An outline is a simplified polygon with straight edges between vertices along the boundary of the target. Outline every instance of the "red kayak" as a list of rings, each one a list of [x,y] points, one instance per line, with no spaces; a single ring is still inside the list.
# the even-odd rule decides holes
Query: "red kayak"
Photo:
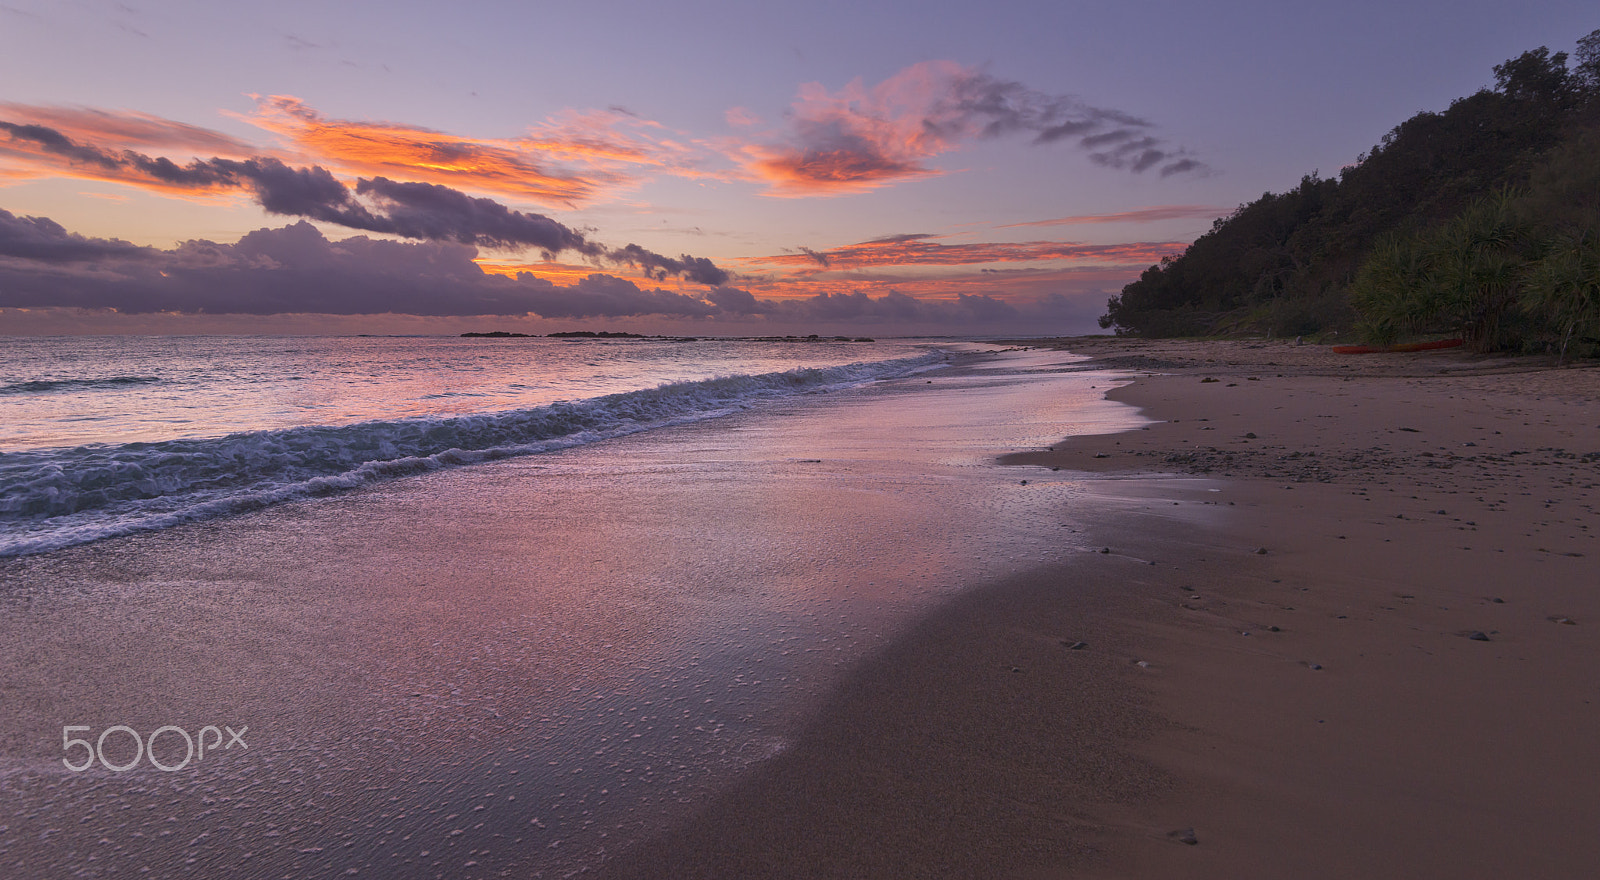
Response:
[[[1332,346],[1332,352],[1344,354],[1393,353],[1427,351],[1454,348],[1464,344],[1464,340],[1458,338],[1425,342],[1405,343],[1386,346],[1351,345],[1338,345]]]

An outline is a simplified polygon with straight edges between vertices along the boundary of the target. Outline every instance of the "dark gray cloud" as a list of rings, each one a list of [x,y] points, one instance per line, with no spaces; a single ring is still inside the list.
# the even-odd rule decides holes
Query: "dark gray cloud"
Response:
[[[317,228],[303,221],[283,228],[256,230],[232,245],[203,240],[190,241],[168,251],[74,235],[46,218],[18,218],[0,211],[0,307],[113,309],[130,314],[161,312],[260,315],[287,313],[455,315],[538,315],[544,317],[602,317],[652,315],[702,317],[720,313],[717,303],[679,292],[643,288],[627,279],[596,273],[571,286],[560,286],[526,272],[514,279],[484,273],[474,261],[479,251],[471,245],[441,241],[403,242],[357,237],[330,242]]]
[[[566,251],[574,251],[589,257],[601,257],[606,249],[591,242],[582,234],[546,216],[516,211],[488,198],[472,197],[446,186],[420,182],[397,182],[384,177],[359,180],[355,190],[357,194],[371,197],[380,210],[377,216],[361,221],[371,225],[345,224],[370,231],[392,233],[408,238],[449,241],[480,246],[510,249],[533,247],[552,255]]]
[[[953,331],[1028,318],[1032,313],[989,295],[962,296],[953,302],[926,302],[895,291],[875,297],[862,292],[825,294],[802,299],[765,300],[739,288],[721,284],[699,295],[641,286],[633,281],[597,272],[571,285],[560,285],[524,272],[513,278],[484,273],[475,262],[477,247],[454,241],[392,241],[359,236],[332,242],[308,222],[251,232],[232,244],[194,239],[168,251],[73,234],[47,218],[21,217],[0,210],[0,308],[77,308],[135,314],[163,312],[217,315],[327,314],[331,315],[506,316],[535,315],[546,318],[606,318],[664,316],[687,319],[760,320],[775,328],[812,323],[879,325],[938,324]]]
[[[931,114],[953,136],[960,131],[976,128],[982,137],[991,138],[1014,134],[1032,134],[1034,143],[1045,144],[1076,139],[1077,146],[1088,151],[1092,161],[1104,166],[1140,172],[1159,167],[1163,176],[1206,169],[1200,161],[1185,157],[1183,151],[1150,134],[1155,127],[1148,121],[1121,111],[1088,105],[1071,96],[1055,96],[977,72],[956,80],[948,105]]]
[[[713,287],[725,284],[731,276],[708,259],[685,254],[673,259],[634,244],[612,249],[547,216],[514,210],[492,199],[472,196],[439,184],[397,181],[385,177],[359,178],[353,191],[320,165],[297,169],[271,157],[195,160],[185,165],[131,151],[112,152],[75,142],[51,127],[0,122],[0,129],[15,139],[35,143],[42,151],[134,180],[187,189],[242,189],[252,192],[258,204],[271,214],[308,218],[353,229],[414,239],[510,250],[538,249],[548,258],[571,251],[591,260],[638,267],[656,281],[673,275]]]
[[[141,259],[153,252],[121,240],[88,238],[68,231],[50,218],[34,217],[18,217],[0,208],[0,256],[13,257],[49,263],[74,262],[107,258],[130,259]]]
[[[797,250],[811,260],[817,263],[825,269],[831,266],[831,258],[826,254],[807,247],[802,246]]]
[[[661,280],[670,275],[679,275],[690,281],[716,287],[725,284],[731,276],[708,259],[682,255],[678,260],[654,253],[635,244],[630,244],[622,248],[605,250],[603,258],[615,263],[634,265],[656,280]]]

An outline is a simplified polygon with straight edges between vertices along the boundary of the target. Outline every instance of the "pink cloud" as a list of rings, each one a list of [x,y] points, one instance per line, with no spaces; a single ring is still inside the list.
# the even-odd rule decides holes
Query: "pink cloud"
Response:
[[[1201,205],[1169,205],[1165,206],[1155,206],[1108,214],[1080,215],[1044,220],[1002,225],[1000,229],[1070,225],[1121,223],[1144,223],[1175,219],[1217,218],[1229,214],[1232,209]]]

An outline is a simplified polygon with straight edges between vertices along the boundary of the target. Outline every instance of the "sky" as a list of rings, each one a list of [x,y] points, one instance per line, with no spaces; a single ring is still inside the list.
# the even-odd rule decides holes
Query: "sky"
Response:
[[[1177,253],[1241,203],[1295,186],[1303,174],[1336,175],[1402,120],[1493,84],[1492,66],[1541,45],[1563,52],[1600,24],[1594,2],[1064,2],[811,2],[790,5],[725,2],[299,2],[0,0],[0,333],[431,333],[616,329],[668,334],[1034,335],[1094,332],[1107,298],[1163,256]]]

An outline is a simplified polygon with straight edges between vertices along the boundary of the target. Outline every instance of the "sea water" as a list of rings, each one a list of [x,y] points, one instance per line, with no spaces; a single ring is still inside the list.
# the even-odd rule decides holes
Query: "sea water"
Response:
[[[40,552],[96,539],[246,511],[282,501],[333,493],[394,476],[550,450],[721,415],[763,400],[836,389],[942,365],[945,356],[925,343],[816,340],[284,337],[61,337],[6,339],[0,351],[0,556]]]

